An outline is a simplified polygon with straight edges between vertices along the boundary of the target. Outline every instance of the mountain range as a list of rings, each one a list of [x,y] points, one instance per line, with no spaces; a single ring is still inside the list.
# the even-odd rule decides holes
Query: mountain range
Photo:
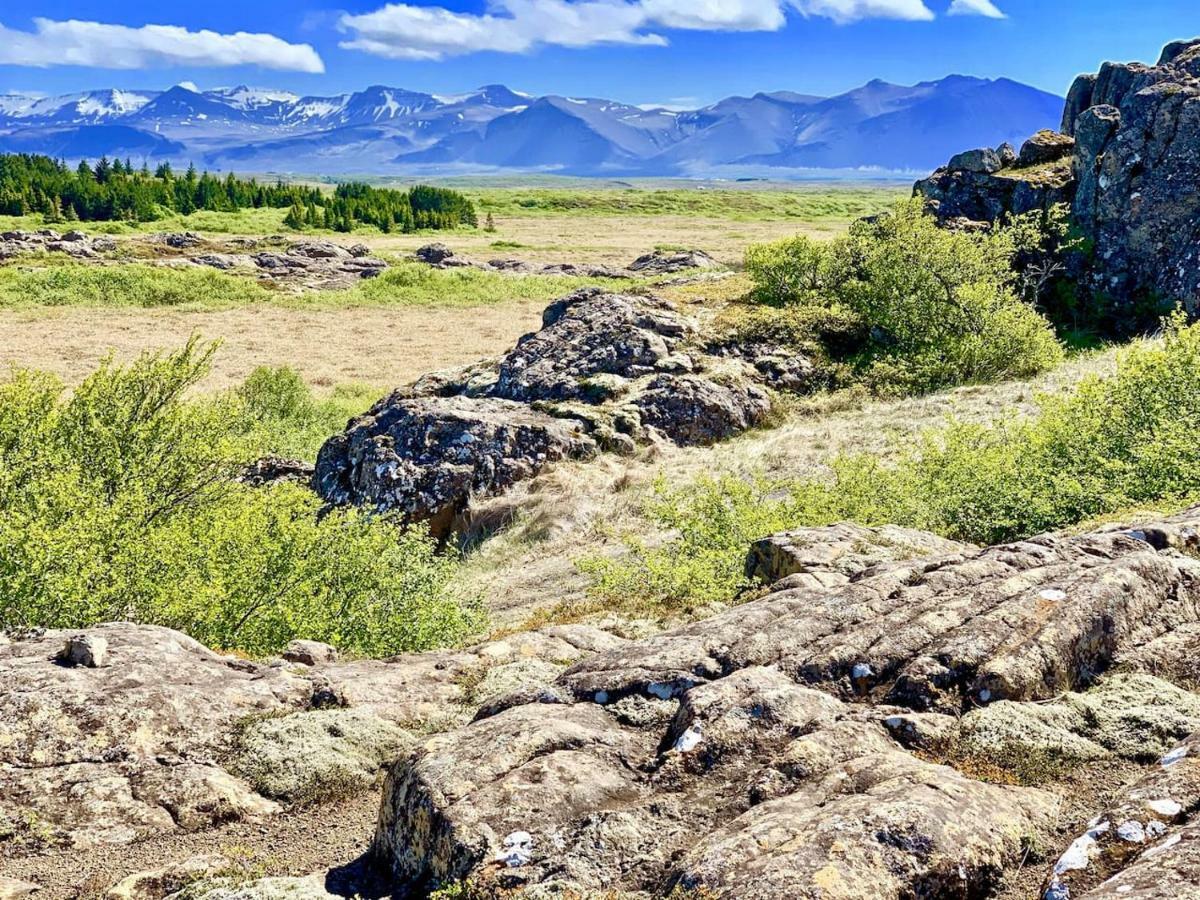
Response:
[[[344,174],[459,174],[512,171],[621,176],[856,174],[910,173],[931,170],[962,147],[1016,143],[1041,128],[1058,126],[1063,98],[1014,81],[957,76],[903,87],[878,80],[831,98],[782,91],[731,98],[697,110],[645,108],[603,99],[529,95],[497,84],[449,97],[380,86],[329,97],[302,97],[287,91],[242,87],[202,91],[187,82],[163,91],[105,89],[55,97],[0,94],[0,152],[37,152],[73,160],[108,155],[151,161],[193,162],[210,169],[250,172]]]

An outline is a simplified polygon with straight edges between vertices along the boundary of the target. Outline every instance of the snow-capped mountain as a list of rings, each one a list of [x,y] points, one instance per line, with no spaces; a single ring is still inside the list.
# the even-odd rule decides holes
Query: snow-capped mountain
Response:
[[[784,91],[729,98],[693,112],[641,108],[606,99],[528,95],[497,84],[454,95],[424,93],[384,86],[333,96],[299,96],[287,91],[245,86],[204,90],[186,82],[163,91],[101,90],[56,97],[0,93],[0,151],[44,152],[64,156],[129,155],[245,171],[298,172],[329,174],[519,170],[591,175],[664,175],[774,173],[784,177],[799,170],[871,170],[907,172],[930,169],[963,146],[991,146],[1057,125],[1062,98],[1012,81],[954,76],[907,87],[876,81],[831,99]]]

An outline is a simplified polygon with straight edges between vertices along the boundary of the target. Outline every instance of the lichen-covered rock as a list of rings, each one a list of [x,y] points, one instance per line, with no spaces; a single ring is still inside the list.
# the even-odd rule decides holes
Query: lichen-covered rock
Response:
[[[670,274],[693,269],[711,269],[717,266],[716,261],[705,252],[698,250],[674,251],[658,250],[640,257],[628,266],[631,271],[649,274]]]
[[[709,379],[693,375],[677,376],[660,374],[631,403],[638,411],[642,427],[665,436],[681,446],[709,445],[741,433],[762,423],[773,407],[767,393],[757,386],[742,381]]]
[[[68,635],[54,631],[0,645],[0,775],[0,796],[7,798],[0,815],[36,823],[36,827],[17,826],[10,838],[18,845],[42,842],[82,846],[126,842],[144,834],[209,825],[227,819],[270,814],[277,807],[211,762],[237,720],[250,715],[304,707],[312,693],[311,682],[282,670],[221,656],[177,632],[146,626],[115,624],[91,629],[82,636],[107,643],[107,664],[97,668],[57,666],[53,657]]]
[[[235,769],[263,796],[287,802],[309,801],[351,793],[371,787],[383,765],[402,755],[415,741],[411,734],[393,723],[360,709],[334,709],[302,712],[259,720],[241,730]]]
[[[1125,650],[1200,621],[1199,508],[1163,521],[1072,536],[1050,535],[987,550],[960,547],[913,562],[887,561],[841,585],[778,586],[774,593],[710,619],[590,656],[538,691],[485,708],[470,726],[424,744],[390,772],[373,853],[410,891],[469,876],[547,893],[614,890],[666,896],[674,886],[732,898],[983,896],[1057,815],[1059,799],[1043,791],[986,784],[911,754],[902,746],[936,753],[962,737],[1008,741],[1017,731],[1014,709],[1035,726],[1022,739],[1072,740],[1081,759],[1108,754],[1143,760],[1196,725],[1198,698],[1145,675],[1114,675],[1082,694]],[[1161,770],[1178,783],[1153,788],[1186,810],[1198,806],[1171,750]],[[835,527],[825,543],[814,537],[807,544],[854,568],[855,556],[836,552],[850,537]],[[507,842],[515,834],[522,840],[515,864]],[[657,707],[676,704],[669,723]]]
[[[371,785],[382,766],[407,752],[414,722],[424,730],[466,725],[482,704],[503,693],[549,682],[571,662],[625,643],[602,629],[574,624],[517,634],[462,650],[343,662],[315,653],[311,665],[257,663],[216,654],[176,631],[117,622],[80,631],[33,630],[10,633],[0,645],[0,859],[52,849],[121,845],[143,838],[278,814],[285,802],[310,800]],[[54,656],[69,636],[106,640],[109,664],[98,668],[64,666]],[[328,699],[334,708],[314,711]]]
[[[1031,167],[1059,161],[1072,156],[1074,149],[1074,140],[1070,136],[1047,130],[1043,130],[1034,135],[1022,145],[1017,162],[1018,166]]]
[[[593,389],[592,380],[597,376],[613,376],[629,381],[680,365],[671,359],[683,341],[696,327],[665,303],[648,298],[608,293],[598,289],[585,289],[554,302],[544,311],[542,329],[524,338],[500,363],[498,376],[490,395],[523,402],[568,400],[601,401],[611,392]]]
[[[1200,40],[1168,44],[1156,65],[1105,63],[1098,74],[1081,76],[1071,88],[1066,101],[1061,135],[1043,131],[1026,143],[1016,167],[995,171],[959,171],[951,164],[914,188],[942,221],[998,222],[1010,214],[1045,208],[1054,203],[1070,202],[1074,224],[1090,246],[1090,263],[1084,275],[1091,292],[1104,299],[1117,324],[1134,317],[1139,300],[1181,302],[1192,315],[1200,313],[1200,252],[1195,227],[1200,211]]]
[[[563,675],[562,682],[582,698],[604,690],[612,699],[654,688],[670,694],[746,665],[776,665],[801,682],[851,697],[882,698],[913,709],[959,713],[976,705],[1008,700],[1046,700],[1090,685],[1124,651],[1200,619],[1200,560],[1194,557],[1199,510],[1130,530],[1114,528],[1077,536],[1048,535],[967,554],[898,563],[833,590],[785,589],[669,634],[627,644],[617,652],[594,656]]]
[[[1142,778],[1125,791],[1117,803],[1096,817],[1055,862],[1042,889],[1045,900],[1061,900],[1068,897],[1113,898],[1122,896],[1149,897],[1193,896],[1172,891],[1172,886],[1199,885],[1200,857],[1197,844],[1200,815],[1200,734],[1195,734],[1163,755]]]
[[[400,513],[409,521],[430,521],[436,533],[447,533],[455,516],[473,495],[487,496],[499,493],[517,482],[531,478],[555,462],[593,456],[598,448],[578,421],[557,418],[508,400],[461,397],[409,398],[398,392],[382,401],[322,447],[315,467],[314,486],[332,504],[362,504]]]
[[[1069,693],[1051,704],[1001,702],[971,712],[962,719],[957,739],[961,747],[979,754],[997,756],[1004,753],[1049,755],[1065,761],[1101,759],[1113,755],[1140,762],[1156,759],[1185,738],[1200,729],[1200,697],[1148,675],[1118,674],[1104,680],[1096,687],[1082,693]]]
[[[169,896],[168,900],[341,900],[342,895],[326,890],[326,877],[322,873],[303,877],[273,877],[248,880],[232,878],[222,878],[203,880],[188,886],[179,892]]]
[[[231,871],[235,865],[230,859],[220,854],[203,854],[161,867],[132,874],[111,887],[105,894],[105,900],[158,900],[177,893],[195,882]]]
[[[772,408],[771,396],[759,383],[772,379],[746,361],[718,358],[688,344],[698,326],[667,303],[649,296],[616,294],[591,287],[562,298],[545,309],[541,330],[526,336],[499,361],[452,373],[435,373],[385,399],[324,445],[319,455],[313,484],[330,503],[365,505],[400,513],[409,521],[430,521],[435,534],[446,536],[472,497],[486,498],[534,476],[556,462],[587,458],[601,451],[632,453],[639,443],[665,438],[682,445],[710,444],[760,425]],[[807,359],[781,374],[798,382],[807,374]]]
[[[991,174],[1000,170],[1004,165],[998,152],[989,148],[964,151],[954,156],[946,166],[952,171]]]
[[[1059,204],[1069,204],[1074,197],[1075,183],[1070,160],[1064,159],[1057,162],[1031,169],[1009,167],[988,173],[956,170],[948,166],[936,171],[930,178],[917,182],[913,191],[925,199],[928,207],[942,222],[951,223],[961,220],[972,223],[991,223],[1001,221],[1007,216],[1048,209]]]
[[[834,526],[804,529],[770,536],[752,544],[746,562],[746,577],[770,585],[787,579],[787,583],[778,587],[796,588],[803,587],[829,588],[847,583],[880,564],[932,556],[961,554],[977,548],[925,532],[891,525],[871,528],[851,523],[842,523]]]

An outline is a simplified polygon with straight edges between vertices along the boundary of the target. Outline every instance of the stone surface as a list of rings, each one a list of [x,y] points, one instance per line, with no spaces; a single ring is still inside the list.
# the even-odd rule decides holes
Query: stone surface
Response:
[[[770,397],[760,387],[740,381],[726,382],[694,375],[659,375],[631,402],[639,414],[641,427],[662,435],[681,446],[709,445],[741,433],[762,423],[772,408]]]
[[[946,167],[952,171],[985,174],[992,174],[1000,170],[1003,165],[1000,155],[996,151],[989,148],[985,148],[962,152],[953,157]]]
[[[235,879],[219,879],[207,880],[191,886],[183,892],[171,896],[176,900],[341,900],[342,895],[326,891],[325,876],[317,874],[304,877],[276,877],[247,880]]]
[[[37,884],[10,878],[0,875],[0,900],[25,900],[41,889]]]
[[[1152,762],[1200,727],[1200,697],[1148,675],[1116,674],[1084,693],[1069,693],[1051,704],[999,702],[963,716],[955,739],[961,748],[998,759],[1002,754],[1041,755],[1065,761],[1095,760],[1113,756],[1140,762]]]
[[[155,869],[132,874],[111,887],[105,894],[106,900],[159,900],[180,891],[194,882],[219,875],[234,868],[234,863],[225,856],[218,854],[203,854]]]
[[[711,269],[717,266],[716,261],[705,252],[698,250],[674,251],[658,250],[640,257],[628,266],[631,271],[646,274],[670,274],[695,269]]]
[[[925,532],[894,526],[870,528],[851,523],[843,523],[828,527],[804,529],[770,536],[752,544],[746,562],[746,577],[770,585],[787,579],[786,588],[806,587],[828,588],[849,583],[875,567],[885,563],[933,556],[963,554],[976,548]]]
[[[684,339],[695,331],[695,326],[663,302],[649,298],[607,293],[598,289],[584,289],[554,302],[544,312],[541,330],[522,339],[514,349],[502,359],[495,385],[488,391],[493,396],[525,402],[571,400],[597,402],[607,399],[605,391],[594,384],[595,376],[614,376],[628,381],[661,371]]]
[[[1200,872],[1200,834],[1200,734],[1195,734],[1163,755],[1138,782],[1126,790],[1116,804],[1101,813],[1054,864],[1043,887],[1043,896],[1049,900],[1064,896],[1096,898],[1192,896],[1185,893],[1175,893],[1171,888],[1187,885],[1195,890]]]
[[[461,397],[409,398],[398,392],[375,405],[368,413],[352,421],[347,431],[323,445],[315,467],[314,486],[332,504],[365,504],[401,514],[407,522],[429,521],[437,533],[448,533],[455,515],[464,509],[472,496],[492,496],[520,481],[531,478],[556,462],[593,456],[598,448],[578,421],[558,418],[508,400]]]
[[[1039,709],[1040,724],[1111,754],[1142,760],[1195,724],[1197,697],[1142,675],[1115,675],[1083,694],[1125,651],[1200,621],[1199,507],[1171,519],[1071,536],[1050,535],[987,550],[955,546],[913,562],[887,560],[866,569],[853,553],[837,553],[851,538],[837,527],[800,544],[800,552],[831,556],[854,573],[848,584],[788,586],[716,617],[588,657],[536,692],[485,707],[470,726],[429,740],[390,771],[373,854],[409,889],[418,891],[466,877],[537,889],[533,896],[615,890],[665,896],[672,887],[703,888],[722,898],[984,896],[1058,815],[1059,797],[1041,790],[985,784],[901,748],[933,750],[958,737],[960,729],[1004,723],[1011,709]],[[1160,792],[1184,809],[1200,808],[1181,781],[1190,757],[1167,754],[1162,772],[1175,785],[1140,789],[1142,801]],[[528,833],[528,856],[508,866],[507,838]]]
[[[623,640],[592,626],[570,625],[517,634],[459,651],[405,655],[388,660],[331,661],[324,653],[310,665],[256,663],[211,652],[177,631],[116,622],[77,632],[34,630],[9,633],[0,648],[0,798],[0,857],[35,853],[45,847],[87,848],[126,844],[144,837],[203,829],[232,820],[254,820],[280,812],[283,804],[333,796],[371,786],[381,766],[407,752],[413,732],[466,725],[479,707],[503,694],[547,684],[571,662],[624,644]],[[108,641],[110,664],[96,669],[61,666],[54,657],[67,638],[80,635]],[[324,698],[335,698],[335,708],[317,710]]]
[[[108,656],[108,644],[105,638],[94,635],[74,635],[66,639],[62,648],[58,653],[56,659],[66,666],[79,666],[89,668],[96,668],[106,665]]]
[[[292,640],[287,646],[282,654],[284,660],[309,666],[314,666],[319,664],[337,662],[340,657],[336,648],[321,642],[305,640]]]
[[[1055,162],[1072,156],[1074,151],[1074,140],[1070,136],[1043,129],[1024,143],[1021,148],[1017,162],[1018,166],[1031,167]]]
[[[310,802],[360,791],[371,786],[382,766],[404,754],[414,741],[410,733],[390,722],[362,709],[333,709],[311,711],[263,719],[246,726],[239,734],[235,770],[263,796],[286,802]]]
[[[431,265],[438,265],[454,257],[454,252],[444,244],[438,243],[435,243],[423,246],[414,252],[416,259]]]

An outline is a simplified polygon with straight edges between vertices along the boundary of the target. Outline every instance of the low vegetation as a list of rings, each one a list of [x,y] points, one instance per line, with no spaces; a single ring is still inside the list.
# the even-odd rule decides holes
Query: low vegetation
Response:
[[[1033,376],[1061,362],[1064,354],[1050,323],[1018,295],[1017,257],[1042,245],[1044,224],[1032,215],[983,233],[945,231],[915,198],[898,203],[884,215],[852,224],[847,235],[822,244],[801,235],[775,244],[753,247],[746,254],[746,268],[755,285],[753,300],[780,312],[750,318],[750,327],[760,332],[775,324],[781,336],[803,346],[818,345],[847,369],[847,378],[866,383],[880,393],[914,393],[952,385]],[[833,328],[834,342],[825,339],[824,331]]]
[[[415,306],[478,306],[518,300],[549,300],[590,284],[601,284],[605,280],[558,276],[511,275],[472,269],[439,270],[420,263],[397,260],[379,276],[345,290],[312,291],[302,294],[287,293],[243,275],[232,274],[201,266],[177,267],[157,266],[145,263],[123,263],[118,266],[100,266],[53,257],[42,259],[37,267],[0,265],[0,309],[74,306],[89,307],[223,309],[267,302],[312,308]]]
[[[475,200],[481,212],[501,216],[540,216],[569,214],[575,216],[696,216],[752,221],[784,217],[811,223],[845,223],[880,212],[910,190],[894,185],[864,185],[860,187],[838,187],[790,185],[787,189],[773,189],[756,186],[745,189],[656,189],[652,184],[621,188],[549,187],[462,189]]]
[[[129,620],[177,628],[214,647],[256,654],[275,652],[293,638],[315,638],[357,653],[380,655],[452,644],[480,626],[477,604],[461,601],[449,587],[455,561],[438,553],[425,532],[350,510],[318,515],[320,503],[304,485],[286,485],[254,489],[235,480],[243,465],[267,449],[312,449],[316,434],[330,426],[337,411],[310,398],[291,373],[259,372],[239,391],[205,399],[187,399],[188,392],[203,376],[215,347],[193,341],[176,354],[144,356],[125,368],[107,362],[67,398],[56,380],[36,372],[16,371],[0,388],[0,626],[78,627],[102,621]]]
[[[748,542],[774,532],[851,520],[867,524],[895,523],[981,544],[993,544],[1068,526],[1128,508],[1180,506],[1200,495],[1200,449],[1193,438],[1200,425],[1200,325],[1186,326],[1176,317],[1159,341],[1133,345],[1121,355],[1115,375],[1090,377],[1064,396],[1042,398],[1035,416],[1006,418],[989,425],[953,421],[927,432],[914,446],[897,449],[894,463],[869,454],[841,454],[830,460],[824,476],[798,480],[716,477],[677,487],[661,481],[645,513],[654,530],[668,538],[658,544],[627,537],[624,557],[591,557],[581,562],[598,596],[613,602],[675,606],[730,600],[748,586],[742,570]]]

